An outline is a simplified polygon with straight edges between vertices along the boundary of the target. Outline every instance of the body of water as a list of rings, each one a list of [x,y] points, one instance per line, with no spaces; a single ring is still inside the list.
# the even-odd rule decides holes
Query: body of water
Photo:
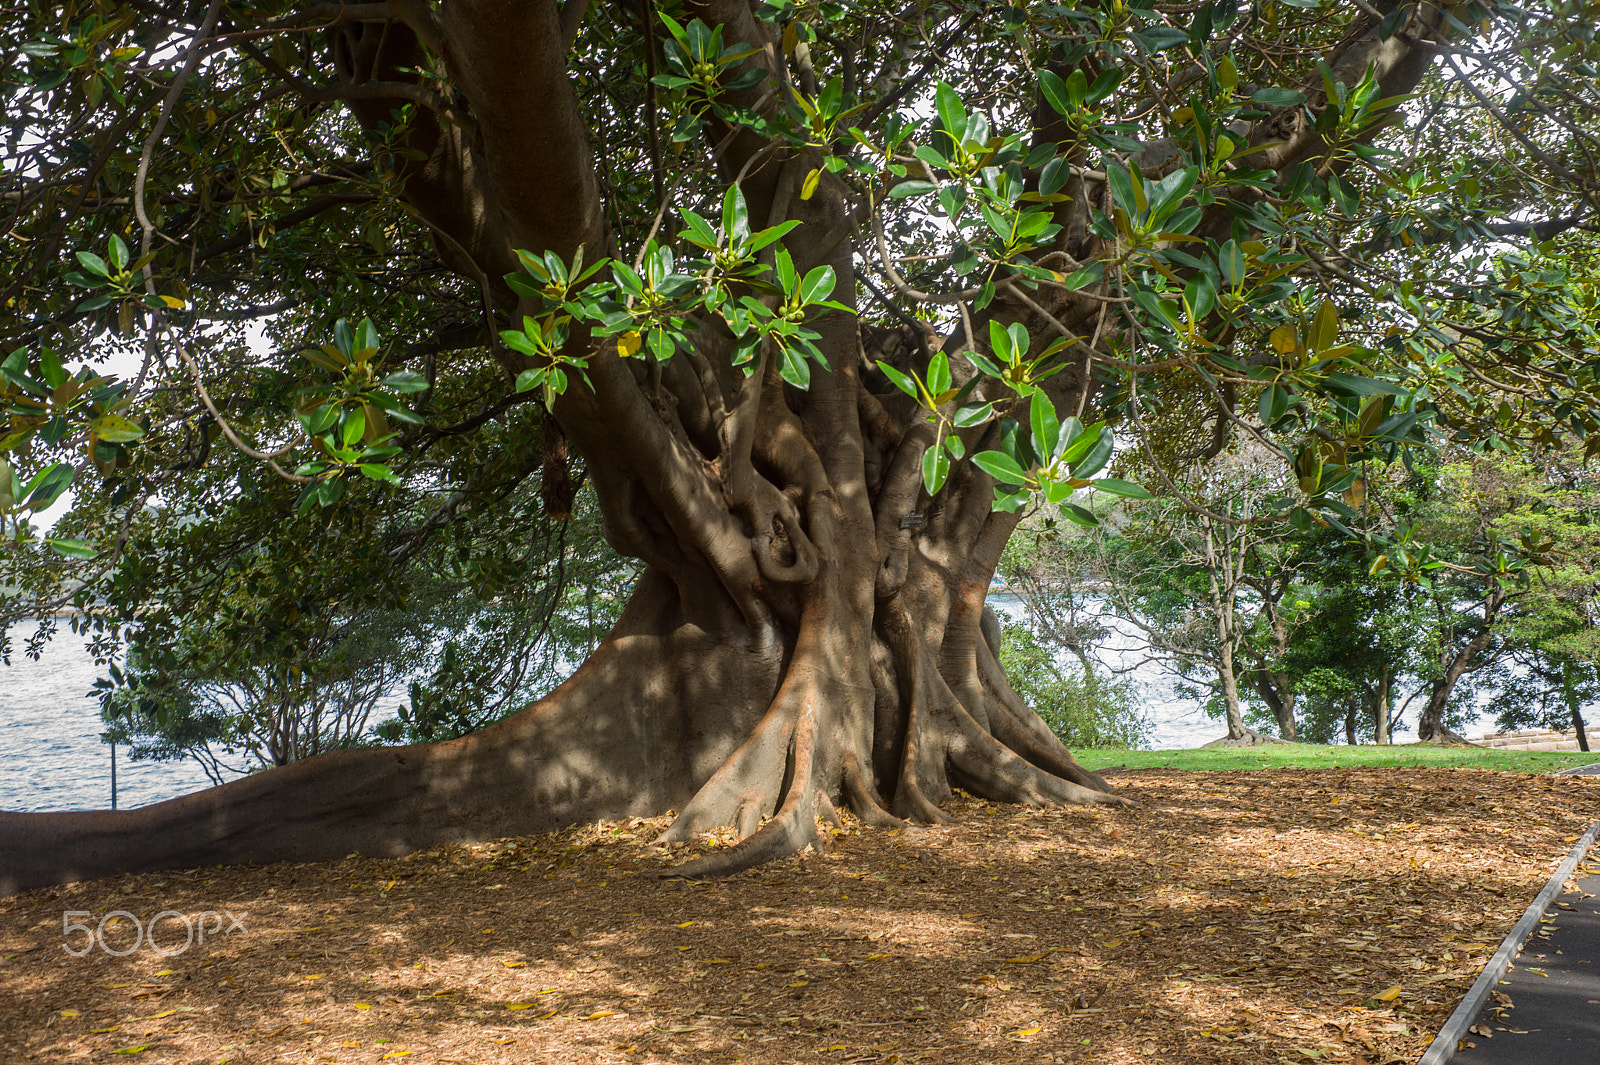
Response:
[[[17,650],[10,665],[0,665],[0,810],[27,811],[95,809],[111,807],[111,748],[99,739],[103,727],[98,700],[88,695],[96,679],[106,674],[69,633],[59,634],[38,660],[29,660]],[[122,808],[145,805],[208,787],[212,783],[198,764],[189,759],[173,762],[131,761],[125,748],[119,746],[117,761],[117,805]]]

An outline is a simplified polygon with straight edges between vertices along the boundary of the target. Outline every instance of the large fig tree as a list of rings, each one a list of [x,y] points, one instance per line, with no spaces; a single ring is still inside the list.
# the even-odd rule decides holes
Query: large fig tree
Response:
[[[576,462],[613,549],[643,566],[620,622],[568,681],[533,706],[485,731],[434,745],[341,750],[138,811],[0,815],[0,889],[163,866],[398,853],[430,843],[537,831],[587,819],[677,811],[669,840],[732,825],[741,840],[678,869],[690,877],[729,873],[805,848],[840,810],[877,825],[938,822],[953,787],[1007,803],[1122,803],[1013,693],[980,629],[985,591],[1023,506],[1091,523],[1119,496],[1180,492],[1162,473],[1257,436],[1295,465],[1297,488],[1251,519],[1341,523],[1362,505],[1363,470],[1442,430],[1489,442],[1592,432],[1592,302],[1569,261],[1588,235],[1597,195],[1593,24],[1581,3],[1069,0],[1059,3],[689,0],[390,0],[386,2],[5,0],[4,350],[0,488],[17,613],[124,581],[151,562],[146,532],[290,494],[264,537],[374,536],[404,508],[413,538],[449,535],[483,461],[509,461],[543,480],[551,514],[566,512]],[[47,534],[27,519],[71,485],[78,502]],[[1425,574],[1426,549],[1410,543],[1386,563]],[[186,485],[229,469],[197,508]],[[164,623],[152,589],[140,625]]]

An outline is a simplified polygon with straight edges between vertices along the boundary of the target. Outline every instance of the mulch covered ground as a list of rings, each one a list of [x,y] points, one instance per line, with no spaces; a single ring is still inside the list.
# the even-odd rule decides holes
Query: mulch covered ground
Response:
[[[1135,772],[1114,778],[1139,810],[1037,810],[962,801],[954,828],[900,832],[852,829],[836,836],[827,855],[795,858],[720,882],[649,881],[639,874],[684,858],[646,845],[664,822],[635,821],[379,860],[150,874],[0,898],[0,1058],[7,1062],[273,1063],[280,1062],[918,1062],[1413,1062],[1576,838],[1600,815],[1600,779],[1409,769],[1232,773]],[[145,921],[160,911],[230,911],[244,925],[180,953],[67,956],[86,936],[61,934],[64,910],[91,926],[118,909]],[[131,945],[134,925],[116,917],[103,929],[114,950]],[[183,921],[168,915],[156,938],[169,951],[184,942]]]

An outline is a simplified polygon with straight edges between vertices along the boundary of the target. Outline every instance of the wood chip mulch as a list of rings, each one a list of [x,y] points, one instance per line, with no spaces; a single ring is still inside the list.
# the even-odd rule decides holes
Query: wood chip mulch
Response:
[[[853,827],[834,836],[828,853],[790,859],[721,882],[647,880],[641,874],[683,860],[686,850],[648,846],[664,819],[590,825],[558,834],[436,849],[392,859],[164,872],[27,893],[0,901],[0,1058],[7,1062],[324,1063],[1346,1062],[1367,1065],[1415,1060],[1574,841],[1600,814],[1600,779],[1509,775],[1473,770],[1276,771],[1251,773],[1128,772],[1114,778],[1142,807],[1130,811],[1040,810],[959,800],[951,829],[887,831]],[[63,935],[63,914],[95,927],[112,911],[124,911],[140,922],[173,910],[155,927],[164,956],[148,946],[112,957],[97,945],[82,958],[83,931]],[[176,953],[207,910],[240,922]],[[112,950],[126,950],[136,930],[127,915],[106,920],[101,934]]]

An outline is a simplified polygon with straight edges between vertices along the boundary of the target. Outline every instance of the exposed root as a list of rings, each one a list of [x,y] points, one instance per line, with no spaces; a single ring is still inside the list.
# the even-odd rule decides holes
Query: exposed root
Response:
[[[825,791],[818,790],[815,794],[815,800],[819,809],[819,816],[837,829],[843,830],[845,825],[835,806]]]
[[[747,838],[758,830],[763,816],[761,797],[755,793],[748,793],[740,804],[734,820],[734,825],[737,836],[740,840]]]
[[[1202,749],[1246,747],[1291,743],[1291,741],[1268,735],[1246,727],[1241,737],[1229,737],[1225,736],[1202,745]]]
[[[1026,706],[1011,687],[993,653],[986,645],[978,649],[978,668],[984,689],[991,697],[988,728],[998,740],[1038,767],[1081,786],[1113,793],[1116,789],[1101,776],[1079,765],[1068,749],[1036,713]]]
[[[1025,760],[977,727],[975,721],[964,742],[952,743],[950,754],[952,766],[971,782],[971,791],[997,800],[1032,805],[1047,805],[1052,803],[1130,807],[1137,805],[1124,797],[1084,787],[1045,771]]]
[[[906,823],[889,812],[861,775],[859,764],[853,755],[846,755],[842,780],[844,797],[851,811],[865,824],[876,827],[889,828],[904,828]]]
[[[696,834],[729,825],[735,826],[743,837],[747,825],[752,834],[762,818],[771,815],[777,807],[780,784],[785,774],[793,740],[795,711],[781,693],[749,736],[701,787],[656,843],[689,842]]]
[[[809,846],[822,850],[816,824],[818,794],[812,783],[814,725],[814,706],[808,706],[795,733],[795,762],[784,803],[775,816],[752,835],[726,850],[711,853],[672,869],[652,874],[652,878],[702,879],[732,875],[758,865],[797,853]]]

